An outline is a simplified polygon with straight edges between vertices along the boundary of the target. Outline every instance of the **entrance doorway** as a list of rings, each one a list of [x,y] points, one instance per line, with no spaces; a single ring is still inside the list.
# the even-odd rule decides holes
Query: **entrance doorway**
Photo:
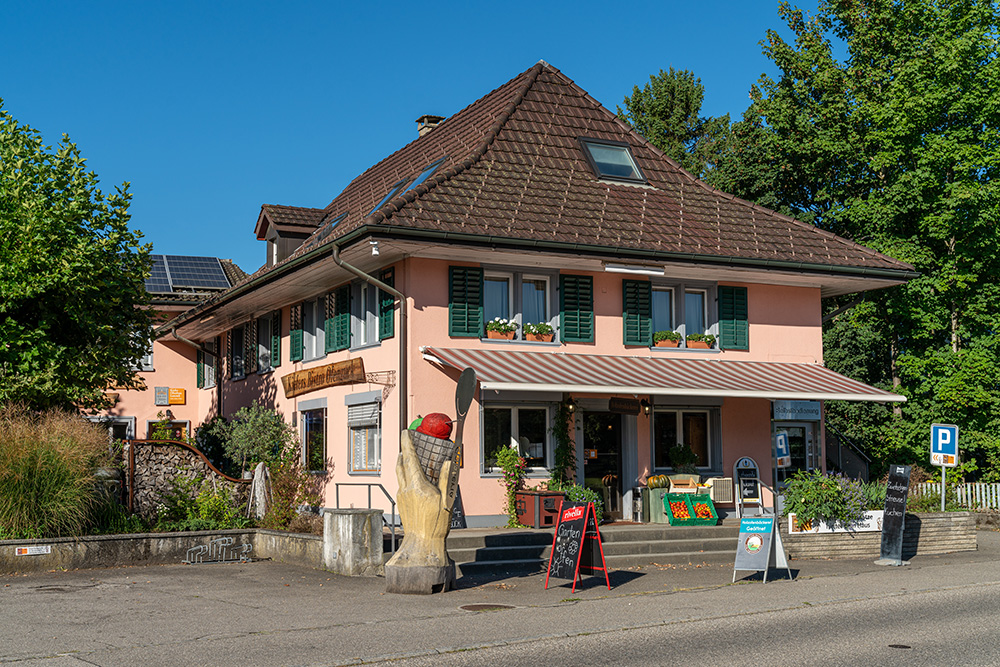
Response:
[[[585,412],[583,416],[584,452],[584,468],[585,486],[594,490],[603,498],[606,512],[611,518],[620,520],[623,516],[622,497],[622,414],[606,412]]]
[[[786,432],[788,435],[791,463],[790,467],[776,469],[775,481],[779,487],[783,486],[785,481],[800,470],[812,470],[821,467],[819,443],[816,433],[815,423],[809,422],[774,422],[774,433]]]

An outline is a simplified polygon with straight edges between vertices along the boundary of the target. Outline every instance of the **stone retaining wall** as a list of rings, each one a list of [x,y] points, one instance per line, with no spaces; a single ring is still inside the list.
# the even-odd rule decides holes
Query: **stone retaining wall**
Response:
[[[128,441],[125,446],[126,461],[132,461],[135,465],[129,476],[134,486],[131,490],[133,512],[148,518],[154,516],[162,494],[172,486],[178,478],[192,479],[199,476],[215,487],[226,487],[239,505],[245,506],[248,499],[249,485],[246,481],[230,478],[211,465],[205,456],[195,448],[184,443],[167,441]],[[134,454],[130,454],[129,448],[134,448]]]
[[[924,555],[977,550],[975,516],[969,512],[952,512],[948,513],[907,513],[905,517],[903,540],[903,559],[907,560],[916,555]],[[789,557],[794,559],[817,558],[852,559],[869,558],[876,559],[880,556],[881,532],[789,534],[787,520],[783,519],[781,523],[782,533],[781,538]]]
[[[248,543],[254,545],[249,557],[253,559],[272,559],[312,568],[320,568],[322,561],[322,537],[260,529],[231,530],[97,536],[32,540],[0,540],[0,575],[15,572],[35,572],[62,569],[96,568],[162,564],[178,564],[185,560],[189,549],[207,545],[215,539],[228,536],[234,539],[233,549]],[[48,547],[49,554],[17,555],[17,547],[34,547],[36,552]]]

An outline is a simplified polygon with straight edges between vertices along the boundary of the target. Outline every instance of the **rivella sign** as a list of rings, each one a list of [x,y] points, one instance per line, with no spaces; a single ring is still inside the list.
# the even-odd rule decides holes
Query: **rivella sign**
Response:
[[[281,379],[286,399],[323,388],[341,385],[361,383],[365,382],[366,376],[362,358],[354,358],[346,361],[337,362],[311,369],[299,371],[283,376]]]

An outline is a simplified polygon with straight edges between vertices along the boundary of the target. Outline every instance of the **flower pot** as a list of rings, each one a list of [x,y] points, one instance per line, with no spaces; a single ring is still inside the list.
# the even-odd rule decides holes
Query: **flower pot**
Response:
[[[546,334],[539,334],[529,333],[525,335],[525,340],[535,342],[550,342],[554,339],[554,334],[550,333]]]
[[[653,344],[657,347],[663,347],[678,348],[680,344],[680,340],[673,340],[665,339],[663,340],[657,341]]]
[[[704,341],[687,341],[687,347],[690,349],[711,349],[708,343]]]
[[[495,331],[487,331],[487,338],[492,339],[498,339],[511,340],[514,338],[515,332],[507,332],[507,333]]]

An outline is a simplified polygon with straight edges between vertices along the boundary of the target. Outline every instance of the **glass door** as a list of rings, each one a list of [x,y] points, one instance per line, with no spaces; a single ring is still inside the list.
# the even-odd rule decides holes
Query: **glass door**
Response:
[[[800,470],[812,470],[821,467],[819,444],[815,432],[815,424],[808,422],[774,422],[774,432],[779,433],[783,432],[788,434],[791,465],[785,468],[776,469],[776,475],[775,480],[780,487],[790,477]]]
[[[583,417],[584,427],[584,466],[585,486],[594,490],[603,498],[606,512],[614,519],[621,519],[623,515],[622,506],[622,418],[620,414],[605,412],[586,412]]]

